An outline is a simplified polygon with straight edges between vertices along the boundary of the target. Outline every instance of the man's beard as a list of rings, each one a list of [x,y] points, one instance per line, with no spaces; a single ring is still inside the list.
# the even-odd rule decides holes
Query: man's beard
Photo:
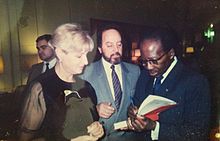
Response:
[[[121,63],[121,59],[122,57],[120,53],[118,52],[115,53],[110,56],[110,58],[106,57],[103,53],[102,55],[105,60],[110,63],[114,65],[120,64]],[[113,56],[117,55],[115,56],[118,56],[113,59]]]

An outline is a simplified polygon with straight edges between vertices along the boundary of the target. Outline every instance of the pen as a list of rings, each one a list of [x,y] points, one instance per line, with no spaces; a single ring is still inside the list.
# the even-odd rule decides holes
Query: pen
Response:
[[[130,105],[134,108],[136,109],[136,107],[133,101],[133,97],[130,96],[130,100],[131,104]],[[138,112],[136,110],[135,114],[137,117]]]
[[[132,106],[135,106],[133,101],[133,97],[130,96],[130,101]]]

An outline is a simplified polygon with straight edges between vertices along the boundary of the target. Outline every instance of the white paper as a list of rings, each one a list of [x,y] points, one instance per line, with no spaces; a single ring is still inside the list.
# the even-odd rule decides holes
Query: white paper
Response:
[[[114,124],[114,130],[121,129],[127,127],[127,121],[123,121],[115,123]]]

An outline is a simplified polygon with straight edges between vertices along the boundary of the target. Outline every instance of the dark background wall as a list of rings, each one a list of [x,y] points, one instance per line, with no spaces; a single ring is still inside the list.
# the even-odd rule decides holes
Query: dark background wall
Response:
[[[35,38],[39,35],[46,33],[50,33],[59,25],[68,22],[76,22],[81,24],[83,28],[93,33],[94,27],[92,24],[93,18],[102,21],[112,21],[122,23],[126,25],[133,25],[126,29],[130,28],[131,42],[135,41],[138,34],[134,31],[138,31],[142,27],[152,28],[158,26],[169,26],[174,28],[177,32],[181,40],[182,47],[181,49],[183,54],[186,46],[192,46],[197,47],[196,55],[194,54],[188,57],[183,58],[188,65],[194,67],[192,63],[194,61],[198,67],[197,70],[206,75],[210,83],[211,91],[213,102],[212,106],[213,110],[212,119],[218,124],[219,120],[218,116],[220,112],[219,108],[220,79],[220,67],[219,63],[220,45],[220,0],[125,0],[127,1],[119,0],[0,0],[0,54],[3,58],[4,64],[4,72],[0,76],[0,91],[12,91],[16,86],[25,84],[27,77],[28,69],[32,63],[35,63],[40,61],[36,54],[35,43]],[[203,36],[203,30],[207,28],[210,23],[214,23],[215,35],[214,42],[210,45]],[[92,38],[96,39],[95,33]]]

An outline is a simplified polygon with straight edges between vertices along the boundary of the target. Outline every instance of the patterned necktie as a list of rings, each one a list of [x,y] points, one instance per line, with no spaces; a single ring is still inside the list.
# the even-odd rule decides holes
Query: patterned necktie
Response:
[[[115,71],[115,66],[113,65],[111,66],[112,72],[112,77],[113,87],[115,95],[115,104],[118,111],[120,106],[122,96],[122,92],[120,82],[118,77]]]
[[[45,72],[47,72],[49,69],[49,63],[46,63],[46,68]]]
[[[158,90],[161,85],[161,81],[163,78],[163,76],[161,75],[157,77],[156,76],[156,81],[155,81],[153,89],[154,89],[154,93],[156,91],[158,91]]]

